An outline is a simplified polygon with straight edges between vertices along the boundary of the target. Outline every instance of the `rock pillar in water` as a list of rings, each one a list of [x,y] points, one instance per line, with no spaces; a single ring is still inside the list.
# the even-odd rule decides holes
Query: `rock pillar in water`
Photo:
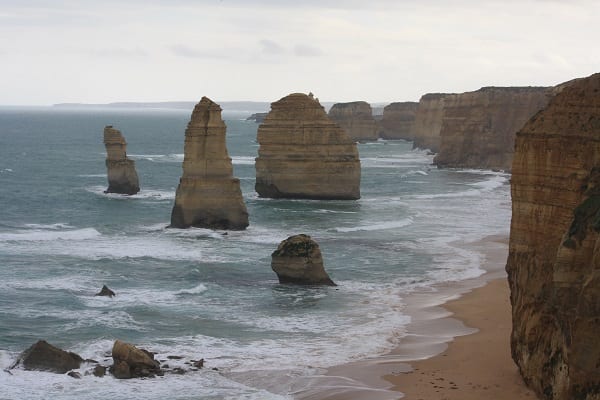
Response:
[[[318,100],[306,94],[294,93],[271,104],[271,110],[258,129],[257,138],[260,145],[256,162],[256,191],[261,197],[280,198],[331,199],[360,199],[360,162],[356,144],[337,124],[330,120]]]
[[[140,189],[138,176],[135,167],[134,161],[127,158],[126,151],[127,143],[119,130],[115,129],[111,126],[104,127],[104,142],[107,154],[106,163],[108,180],[109,185],[105,193],[115,193],[131,195],[138,193]]]
[[[185,133],[183,172],[176,194],[176,198],[171,217],[171,227],[178,228],[198,227],[211,229],[242,230],[248,226],[248,213],[244,203],[240,187],[239,179],[233,177],[233,169],[231,159],[228,154],[226,146],[226,126],[221,117],[221,107],[205,96],[195,107]]]
[[[329,118],[338,124],[347,133],[351,140],[356,141],[373,141],[377,140],[377,124],[373,116],[370,104],[364,101],[357,101],[348,103],[337,103],[333,105],[328,114]]]

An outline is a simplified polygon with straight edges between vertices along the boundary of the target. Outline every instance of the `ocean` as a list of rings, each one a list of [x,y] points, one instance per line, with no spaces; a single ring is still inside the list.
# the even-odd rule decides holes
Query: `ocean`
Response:
[[[413,150],[410,141],[387,141],[359,144],[362,173],[360,201],[275,200],[259,198],[254,190],[257,123],[245,121],[245,112],[225,111],[228,150],[251,218],[248,230],[228,233],[203,229],[167,229],[176,189],[182,171],[184,131],[192,110],[83,109],[2,107],[0,115],[0,399],[159,399],[292,399],[297,390],[292,383],[299,378],[321,374],[329,367],[388,353],[401,342],[411,315],[404,311],[412,293],[429,289],[434,297],[436,284],[461,281],[482,275],[483,254],[462,245],[490,235],[508,235],[510,219],[509,175],[499,171],[436,169],[427,150]],[[20,370],[6,371],[22,351],[40,339],[108,365],[113,341],[118,338],[157,353],[158,360],[174,354],[184,359],[167,361],[172,367],[191,359],[205,358],[205,369],[180,375],[126,381],[84,375],[80,381],[64,375]],[[310,235],[320,244],[326,269],[338,287],[304,287],[280,284],[270,266],[270,255],[284,238],[301,232]],[[121,130],[128,143],[128,156],[135,160],[142,190],[135,196],[104,194],[107,184],[102,131],[106,124]],[[118,294],[114,299],[94,296],[105,283]]]

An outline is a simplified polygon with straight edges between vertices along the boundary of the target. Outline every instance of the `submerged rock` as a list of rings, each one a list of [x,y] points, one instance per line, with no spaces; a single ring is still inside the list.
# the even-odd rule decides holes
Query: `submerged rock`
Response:
[[[112,297],[116,296],[115,292],[110,289],[105,285],[104,284],[101,290],[101,291],[94,295],[97,296],[103,296]]]
[[[153,354],[143,349],[140,349],[131,344],[116,340],[113,346],[112,352],[112,356],[114,363],[110,370],[114,377],[120,379],[126,379],[144,377],[153,377],[157,375],[162,375],[162,373],[159,362],[154,359]]]
[[[360,199],[360,163],[357,146],[344,131],[328,117],[323,107],[314,97],[300,93],[293,93],[271,104],[271,110],[258,129],[257,138],[260,146],[256,160],[256,181],[255,188],[259,196],[273,198],[296,198],[329,200],[334,199]]]
[[[131,195],[138,193],[140,189],[138,176],[135,167],[135,162],[127,158],[126,151],[127,144],[121,132],[109,125],[104,128],[104,142],[107,154],[106,163],[108,180],[109,185],[105,193],[115,193]]]
[[[52,345],[41,339],[22,353],[13,367],[21,364],[25,370],[36,370],[52,372],[62,374],[66,373],[71,370],[79,368],[83,360],[78,354],[72,352],[68,352]]]
[[[248,213],[242,197],[239,179],[233,177],[233,166],[226,147],[226,126],[221,117],[221,107],[204,96],[195,107],[185,133],[183,172],[176,194],[175,202],[171,216],[171,227],[178,228],[198,227],[211,229],[242,230],[249,226]]]
[[[321,253],[319,246],[309,235],[302,234],[291,236],[281,242],[277,249],[272,254],[272,261],[271,265],[273,270],[278,276],[280,283],[288,283],[312,285],[323,285],[336,286],[325,271]]]

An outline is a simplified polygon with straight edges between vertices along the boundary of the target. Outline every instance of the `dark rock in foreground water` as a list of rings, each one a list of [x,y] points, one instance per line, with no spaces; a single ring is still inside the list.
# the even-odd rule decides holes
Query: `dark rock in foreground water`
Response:
[[[22,365],[25,370],[35,370],[53,372],[63,374],[71,370],[79,368],[83,360],[78,354],[65,351],[50,344],[43,340],[40,340],[22,353],[14,366]]]
[[[309,235],[302,234],[291,236],[281,242],[276,251],[272,252],[272,261],[271,265],[273,270],[278,276],[280,283],[287,283],[311,285],[325,285],[336,286],[324,269],[322,257],[320,249],[318,245]]]
[[[104,284],[100,292],[95,295],[96,296],[103,296],[112,297],[116,296],[115,292],[110,289],[105,285]]]

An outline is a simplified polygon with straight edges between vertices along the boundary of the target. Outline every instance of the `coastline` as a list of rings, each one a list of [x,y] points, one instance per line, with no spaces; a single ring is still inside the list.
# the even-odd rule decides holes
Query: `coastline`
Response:
[[[407,296],[407,307],[402,311],[410,315],[412,319],[396,348],[388,354],[330,368],[323,375],[313,376],[310,382],[293,394],[295,398],[306,400],[385,400],[406,399],[425,400],[438,398],[464,400],[487,398],[514,400],[535,399],[535,394],[525,386],[510,355],[510,342],[511,317],[508,286],[504,269],[508,250],[508,237],[504,235],[492,235],[472,243],[462,244],[458,247],[479,251],[484,257],[481,268],[486,271],[481,277],[437,286],[434,292],[417,292]]]

